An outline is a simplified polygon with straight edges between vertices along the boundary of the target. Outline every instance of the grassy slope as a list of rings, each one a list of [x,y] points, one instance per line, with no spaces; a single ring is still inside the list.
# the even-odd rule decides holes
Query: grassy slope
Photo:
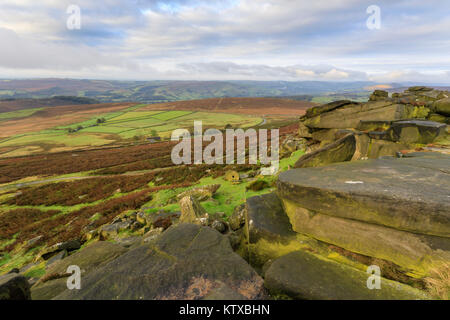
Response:
[[[36,108],[32,109],[27,109],[16,111],[6,112],[0,113],[0,121],[5,120],[15,119],[20,118],[24,118],[30,116],[36,112],[41,110],[44,108]]]
[[[137,137],[148,136],[156,134],[164,138],[169,138],[173,130],[180,128],[192,128],[195,121],[201,120],[205,128],[210,127],[222,129],[228,124],[245,128],[255,126],[263,121],[260,117],[245,115],[184,111],[138,111],[147,104],[140,104],[120,111],[94,115],[87,120],[69,125],[59,126],[52,129],[9,137],[0,141],[0,148],[16,148],[12,150],[8,149],[3,156],[25,155],[29,153],[47,151],[59,151],[63,148],[79,148],[89,146],[99,146]],[[16,112],[8,116],[16,116],[20,113],[25,115],[29,110],[23,112]],[[83,128],[74,133],[68,133],[69,128],[75,129]],[[106,119],[105,123],[97,124],[97,120],[101,118]]]
[[[208,213],[224,212],[227,216],[231,215],[235,207],[243,202],[250,197],[271,192],[274,188],[268,188],[257,192],[245,190],[251,181],[242,182],[238,184],[234,184],[224,180],[222,176],[217,178],[207,177],[200,180],[194,187],[212,184],[221,184],[220,188],[213,199],[203,202],[202,205]],[[164,190],[159,191],[153,194],[153,199],[142,207],[147,209],[143,211],[148,214],[152,214],[160,210],[175,211],[179,211],[179,205],[170,201],[180,193],[193,187],[183,188]],[[19,268],[31,263],[38,252],[41,248],[36,248],[26,253],[20,249],[4,254],[0,259],[0,274],[7,272],[13,268]],[[94,206],[125,194],[117,193],[111,197],[90,203],[85,203],[72,206],[26,206],[4,205],[0,205],[0,213],[19,208],[34,208],[44,210],[59,210],[62,212],[57,215],[66,214],[78,210],[84,207]],[[304,152],[301,150],[292,154],[291,157],[280,160],[280,172],[287,170],[289,165],[293,165]],[[27,276],[35,276],[42,275],[45,271],[45,265],[40,264],[30,268],[27,272]],[[271,186],[276,180],[276,176],[260,176],[254,179],[261,179],[267,181]],[[12,241],[4,240],[0,242],[0,251]],[[12,193],[0,195],[0,200],[10,197]],[[127,236],[132,235],[128,231]],[[15,190],[7,190],[10,192]],[[153,185],[150,182],[149,186]]]

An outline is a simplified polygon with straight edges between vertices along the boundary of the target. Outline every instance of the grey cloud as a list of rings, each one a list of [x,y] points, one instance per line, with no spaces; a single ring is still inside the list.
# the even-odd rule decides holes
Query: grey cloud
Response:
[[[112,66],[133,67],[134,63],[124,61],[120,57],[112,55],[106,55],[99,52],[92,48],[77,44],[71,46],[63,44],[41,42],[39,40],[21,37],[11,30],[0,28],[0,39],[4,44],[0,52],[0,66],[12,69],[43,69],[47,68],[65,70],[79,70],[83,68],[94,68],[104,66]]]
[[[178,64],[177,66],[182,72],[193,75],[211,76],[211,75],[228,78],[251,79],[280,80],[284,79],[287,80],[343,80],[352,81],[367,80],[367,75],[363,72],[341,69],[331,66],[324,65],[312,66],[297,65],[281,67],[277,66],[259,65],[252,65],[238,64],[230,62],[212,62],[210,63],[190,63]]]
[[[428,77],[445,76],[450,67],[449,49],[450,2],[443,0],[420,1],[416,0],[377,0],[382,11],[382,30],[370,31],[364,26],[367,18],[366,9],[374,0],[323,0],[311,1],[289,0],[164,0],[77,0],[83,14],[83,28],[78,32],[68,32],[65,28],[65,8],[72,0],[43,0],[39,2],[28,0],[4,0],[0,6],[0,28],[8,28],[0,31],[0,41],[5,44],[0,53],[0,66],[11,69],[33,69],[40,68],[68,70],[81,75],[87,74],[85,70],[106,67],[120,69],[125,77],[144,77],[135,70],[151,70],[147,73],[159,77],[185,77],[232,78],[314,80],[365,80],[368,73],[375,77]],[[435,73],[423,73],[427,68]]]
[[[378,82],[412,82],[419,83],[442,84],[446,84],[450,83],[450,72],[427,72],[429,73],[414,71],[406,71],[398,70],[369,76],[371,80]]]

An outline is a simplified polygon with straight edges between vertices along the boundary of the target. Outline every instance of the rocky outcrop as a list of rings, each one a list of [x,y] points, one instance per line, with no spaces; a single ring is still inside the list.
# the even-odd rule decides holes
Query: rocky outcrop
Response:
[[[246,190],[257,191],[259,191],[267,188],[270,186],[268,182],[264,180],[260,179],[258,179],[251,182],[246,186]]]
[[[279,194],[294,231],[308,235],[322,241],[365,255],[385,259],[423,276],[437,261],[450,261],[450,208],[448,200],[450,189],[448,175],[450,171],[450,156],[438,153],[417,153],[401,159],[384,159],[336,164],[327,167],[295,169],[281,173],[277,185]]]
[[[377,101],[384,100],[388,98],[389,94],[387,91],[381,90],[375,90],[372,94],[369,99],[371,101]]]
[[[397,93],[390,97],[386,91],[376,90],[371,96],[367,103],[357,103],[346,100],[334,102],[309,109],[300,120],[299,136],[309,140],[310,149],[314,152],[305,155],[299,161],[297,167],[305,167],[323,165],[334,162],[364,159],[368,158],[373,159],[386,155],[393,156],[402,151],[414,149],[420,146],[440,141],[447,136],[445,123],[450,123],[448,111],[449,101],[449,93],[424,87],[413,87],[401,94]],[[342,155],[340,149],[348,145],[343,145],[341,139],[348,134],[352,134],[356,140],[356,147],[353,156]],[[320,144],[318,151],[314,143]],[[330,155],[337,154],[333,159]],[[448,145],[448,139],[444,139]]]
[[[116,237],[120,232],[126,230],[130,228],[132,224],[132,221],[119,221],[112,223],[101,227],[99,232],[101,239],[112,239]]]
[[[216,184],[214,185],[210,185],[194,188],[181,193],[177,195],[177,199],[180,200],[185,197],[187,196],[191,196],[195,198],[199,201],[204,201],[212,197],[221,186],[220,184]]]
[[[180,222],[184,223],[188,223],[201,224],[205,225],[208,223],[207,218],[207,213],[198,201],[197,199],[191,196],[186,196],[179,201],[181,212]]]
[[[290,135],[286,135],[282,141],[281,140],[279,151],[281,157],[285,157],[290,155],[294,152],[298,150],[303,150],[305,146],[305,141],[303,138],[299,138],[297,135],[291,134]],[[305,130],[304,133],[308,136],[310,136]],[[300,132],[301,131],[303,127],[299,127]],[[307,127],[302,126],[305,128]]]
[[[430,299],[428,295],[423,292],[403,284],[380,277],[380,289],[370,289],[367,285],[369,275],[367,273],[313,254],[303,251],[296,251],[276,259],[270,266],[265,274],[265,284],[272,295],[280,297],[287,297],[295,299],[322,300],[405,300]]]
[[[49,247],[47,247],[41,250],[39,254],[37,259],[41,258],[45,260],[49,259],[53,256],[63,251],[67,251],[67,252],[76,250],[80,248],[82,243],[78,240],[74,239],[75,240],[65,241],[67,242],[58,243]]]
[[[46,271],[46,275],[32,287],[31,294],[33,300],[50,300],[68,288],[66,282],[69,275],[66,273],[69,266],[76,265],[80,267],[83,276],[90,272],[125,253],[127,251],[123,246],[106,241],[98,241],[75,253],[51,265],[49,269]]]
[[[263,274],[266,266],[275,259],[290,252],[298,250],[305,250],[319,252],[325,255],[332,254],[326,244],[321,243],[313,238],[294,231],[287,215],[283,208],[280,198],[274,193],[251,197],[247,199],[244,207],[237,211],[243,213],[245,224],[242,229],[240,244],[238,252],[257,270]],[[342,262],[347,260],[343,257],[338,257]]]
[[[83,276],[83,285],[81,290],[66,290],[54,298],[57,299],[134,299],[138,300],[147,299],[196,299],[224,297],[232,296],[236,298],[255,299],[264,297],[263,281],[253,269],[240,257],[232,251],[228,239],[213,229],[190,224],[180,224],[170,228],[156,239],[146,244],[130,250],[107,264]]]
[[[240,229],[241,227],[245,225],[245,213],[246,207],[245,209],[245,204],[242,204],[234,208],[233,214],[228,218],[228,222],[230,227],[233,231]]]
[[[402,258],[417,269],[425,262],[431,263],[427,254],[436,252],[438,257],[442,250],[448,250],[444,243],[439,242],[439,237],[420,235],[347,219],[337,218],[303,209],[302,214],[297,213],[293,218],[290,207],[274,193],[248,198],[244,210],[246,223],[244,227],[245,233],[245,249],[240,252],[251,265],[265,277],[265,286],[274,298],[310,299],[430,299],[427,294],[398,281],[415,284],[417,273],[410,269],[391,262],[391,257]],[[367,281],[370,275],[366,273],[368,266],[379,266],[381,274],[381,290],[370,290],[367,286]],[[329,241],[329,237],[321,237],[317,234],[333,235],[346,241],[339,242]],[[357,246],[373,249],[360,251]],[[315,232],[308,232],[304,226],[310,227]],[[294,203],[295,210],[301,210]],[[347,243],[354,245],[349,247]]]
[[[310,118],[306,118],[303,122],[308,128],[319,129],[337,129],[356,128],[361,120],[387,120],[392,121],[410,118],[410,115],[414,113],[417,107],[394,103],[391,101],[377,101],[375,102],[368,102],[364,104],[347,104],[326,112]]]
[[[388,135],[392,141],[397,142],[426,144],[431,143],[440,137],[446,134],[446,125],[442,123],[434,122],[430,121],[412,120],[406,121],[393,122],[388,132]]]
[[[447,117],[450,117],[450,98],[446,98],[436,101],[433,105],[433,111],[434,111],[438,114],[440,114]]]
[[[353,134],[349,134],[344,137],[317,150],[307,154],[303,156],[295,163],[294,167],[297,168],[313,167],[325,165],[337,162],[350,161],[355,153],[356,147],[356,139]]]
[[[0,300],[31,300],[30,290],[30,286],[27,279],[23,276],[17,273],[11,273],[4,275],[0,276]]]

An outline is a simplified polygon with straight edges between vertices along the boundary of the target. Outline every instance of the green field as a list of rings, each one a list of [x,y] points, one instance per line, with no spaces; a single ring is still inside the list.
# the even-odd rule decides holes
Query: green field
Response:
[[[103,118],[103,119],[107,120],[114,119],[124,114],[126,112],[122,111],[117,111],[119,112],[114,112],[96,115],[88,120],[68,125],[55,127],[58,129],[62,129],[75,128],[78,126],[86,127],[95,125],[97,123],[97,119]]]
[[[0,147],[13,146],[17,145],[22,146],[37,144],[51,144],[62,145],[70,147],[81,146],[96,146],[103,145],[115,141],[106,139],[99,135],[94,134],[82,133],[70,134],[70,135],[63,131],[60,133],[41,133],[29,135],[26,135],[19,137],[0,143]]]
[[[159,113],[161,113],[161,111],[140,111],[142,112],[136,111],[129,111],[131,112],[126,112],[110,120],[110,123],[120,122],[127,121],[135,120],[139,119],[146,118],[157,115]]]
[[[167,111],[169,112],[165,112],[157,114],[154,116],[152,117],[159,120],[166,121],[181,117],[193,113],[189,111]]]
[[[5,120],[7,120],[19,118],[24,118],[30,116],[36,112],[41,110],[44,108],[33,108],[31,109],[26,109],[17,111],[0,113],[0,121]]]
[[[13,156],[46,151],[50,152],[83,148],[81,147],[100,146],[130,139],[141,139],[145,137],[158,135],[163,139],[170,139],[172,131],[179,129],[192,129],[195,121],[202,121],[204,130],[211,128],[224,129],[226,125],[230,125],[234,128],[247,128],[256,126],[264,120],[260,117],[248,115],[215,113],[188,111],[163,111],[139,111],[146,104],[142,104],[126,108],[120,111],[96,114],[86,120],[67,125],[54,127],[46,130],[7,137],[0,141],[0,156]],[[42,108],[38,108],[0,114],[0,121],[15,118],[26,118]]]
[[[212,128],[223,129],[228,123],[234,127],[240,127],[245,128],[255,126],[262,122],[261,118],[253,116],[232,114],[211,113],[203,112],[181,111],[131,111],[124,113],[96,126],[87,127],[81,130],[81,132],[110,133],[117,133],[121,138],[126,139],[132,138],[136,136],[149,135],[155,132],[164,139],[170,137],[172,131],[180,128],[184,128],[188,129],[193,127],[195,121],[202,121],[204,128]],[[84,123],[96,124],[96,118],[89,121]],[[75,125],[83,125],[81,123]]]

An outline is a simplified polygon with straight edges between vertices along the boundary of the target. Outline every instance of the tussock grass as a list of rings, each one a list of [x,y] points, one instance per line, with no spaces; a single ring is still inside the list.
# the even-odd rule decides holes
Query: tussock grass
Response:
[[[425,278],[425,282],[428,290],[433,297],[437,299],[448,300],[450,299],[450,263],[443,263],[441,266],[431,269],[429,277]]]

